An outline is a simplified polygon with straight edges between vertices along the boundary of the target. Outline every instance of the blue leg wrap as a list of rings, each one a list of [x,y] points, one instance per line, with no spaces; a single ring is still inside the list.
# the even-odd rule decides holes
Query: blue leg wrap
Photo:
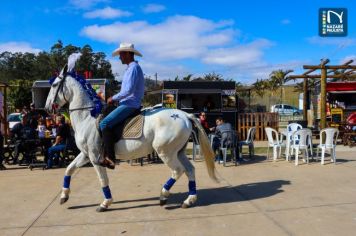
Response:
[[[189,195],[196,195],[196,182],[194,181],[189,181],[189,185],[188,183],[189,189]]]
[[[166,185],[165,183],[164,187],[166,190],[170,190],[170,189],[174,184],[176,181],[175,179],[171,178],[166,182]]]
[[[64,176],[63,188],[70,188],[70,186],[71,176]]]
[[[112,197],[111,192],[109,186],[104,187],[102,188],[104,195],[106,199],[111,199]]]

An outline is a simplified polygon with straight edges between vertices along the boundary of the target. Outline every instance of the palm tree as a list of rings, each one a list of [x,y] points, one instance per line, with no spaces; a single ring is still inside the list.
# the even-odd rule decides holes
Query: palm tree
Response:
[[[193,74],[189,74],[181,79],[184,81],[191,81],[191,80],[193,76]]]
[[[257,80],[253,85],[254,89],[256,94],[262,98],[264,95],[266,91],[269,87],[269,82],[266,80],[261,79],[257,79]]]
[[[224,81],[223,76],[217,73],[213,72],[211,73],[205,74],[203,79],[209,81]]]
[[[269,88],[271,91],[275,91],[279,88],[281,88],[281,94],[280,103],[283,103],[283,85],[287,82],[291,80],[287,75],[292,72],[294,71],[292,70],[284,70],[286,71],[279,69],[281,70],[276,70],[271,72],[269,80]]]

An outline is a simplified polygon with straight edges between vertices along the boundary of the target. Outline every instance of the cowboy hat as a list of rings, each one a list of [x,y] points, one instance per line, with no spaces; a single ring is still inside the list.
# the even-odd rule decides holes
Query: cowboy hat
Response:
[[[118,56],[120,52],[132,52],[136,55],[142,57],[142,54],[134,48],[134,44],[130,43],[121,43],[119,47],[120,48],[115,49],[112,54],[112,56]]]

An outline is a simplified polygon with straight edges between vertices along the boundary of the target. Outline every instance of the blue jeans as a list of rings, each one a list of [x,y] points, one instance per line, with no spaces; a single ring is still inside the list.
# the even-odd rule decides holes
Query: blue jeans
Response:
[[[130,107],[126,105],[121,105],[114,110],[100,122],[100,130],[102,131],[106,128],[112,128],[119,123],[123,121],[137,110],[137,108]]]
[[[58,144],[54,146],[53,146],[48,149],[48,156],[47,165],[50,169],[53,165],[53,161],[54,157],[57,157],[58,159],[59,153],[59,152],[65,149],[66,145],[64,144]]]

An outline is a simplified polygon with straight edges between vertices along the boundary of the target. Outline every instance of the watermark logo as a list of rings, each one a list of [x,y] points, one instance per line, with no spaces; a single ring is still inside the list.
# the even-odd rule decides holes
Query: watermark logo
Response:
[[[320,8],[319,11],[319,36],[324,37],[342,37],[347,36],[347,28],[348,24],[347,19],[347,9],[345,8]]]

